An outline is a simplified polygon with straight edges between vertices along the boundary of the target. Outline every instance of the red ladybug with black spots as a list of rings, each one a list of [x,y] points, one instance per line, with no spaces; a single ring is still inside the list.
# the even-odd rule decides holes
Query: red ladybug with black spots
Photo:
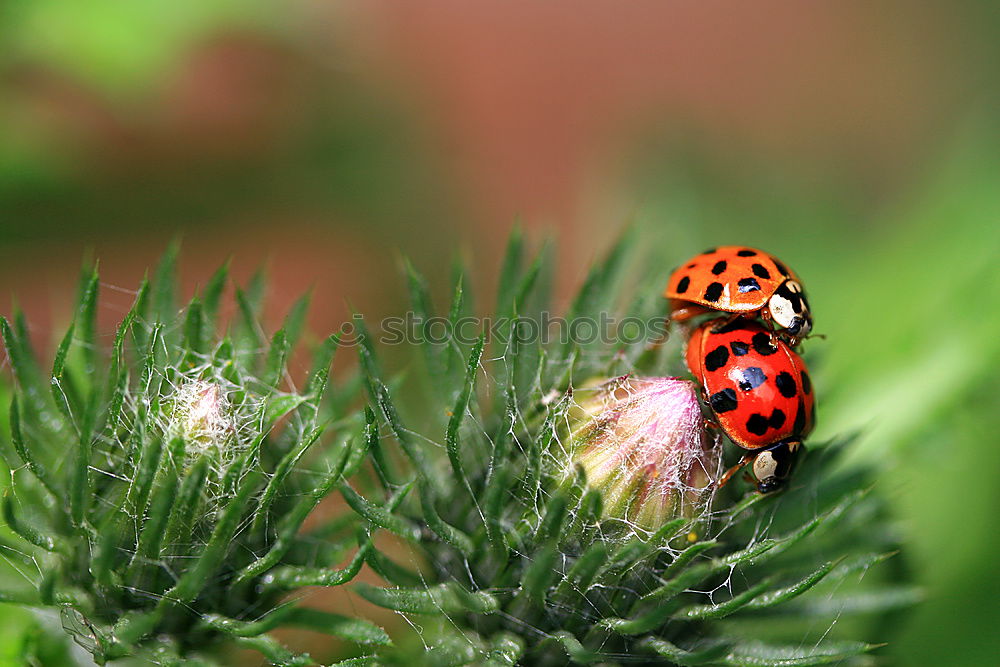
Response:
[[[794,345],[812,330],[812,321],[808,301],[798,277],[776,258],[766,252],[744,246],[723,246],[711,249],[688,260],[672,273],[664,294],[670,301],[671,317],[674,321],[681,322],[697,316],[715,311],[727,312],[753,319],[758,317],[778,327],[780,335]]]
[[[740,318],[724,324],[719,320],[705,322],[693,332],[687,346],[686,359],[689,370],[702,385],[705,397],[718,425],[735,444],[750,452],[720,480],[720,487],[738,470],[749,462],[760,493],[769,493],[781,488],[788,480],[804,439],[812,430],[815,422],[815,401],[810,378],[803,360],[787,343],[775,337],[760,323]]]

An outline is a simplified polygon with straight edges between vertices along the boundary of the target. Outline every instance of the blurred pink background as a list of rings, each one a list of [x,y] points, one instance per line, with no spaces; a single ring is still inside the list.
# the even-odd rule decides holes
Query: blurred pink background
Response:
[[[64,192],[53,198],[16,192],[4,199],[6,239],[0,248],[0,309],[8,311],[13,295],[26,308],[41,340],[54,320],[64,320],[72,282],[85,251],[100,260],[104,282],[131,289],[173,236],[183,234],[183,277],[189,293],[230,255],[241,279],[263,261],[271,267],[274,312],[282,312],[301,289],[316,286],[313,326],[330,330],[345,315],[347,302],[373,312],[395,306],[384,295],[396,285],[398,250],[404,250],[435,275],[456,250],[476,258],[477,266],[494,266],[513,220],[556,237],[567,284],[580,275],[574,266],[593,257],[644,205],[630,171],[654,140],[658,151],[696,149],[724,169],[739,170],[745,154],[768,160],[806,184],[834,181],[866,206],[876,206],[910,181],[939,146],[975,80],[965,63],[976,54],[958,39],[957,12],[930,4],[846,2],[596,2],[429,2],[293,3],[293,35],[221,25],[192,39],[167,68],[130,95],[112,94],[84,78],[29,59],[8,66],[3,84],[12,100],[5,117],[19,135],[48,149]],[[397,181],[415,183],[384,195],[389,201],[374,223],[363,206],[352,209],[323,201],[297,181],[297,146],[346,106],[348,119],[385,107],[407,126],[400,143],[388,146],[389,161],[405,155]],[[363,182],[377,202],[381,184],[377,171],[345,176]],[[227,191],[216,196],[220,172]],[[118,313],[104,312],[109,327]]]

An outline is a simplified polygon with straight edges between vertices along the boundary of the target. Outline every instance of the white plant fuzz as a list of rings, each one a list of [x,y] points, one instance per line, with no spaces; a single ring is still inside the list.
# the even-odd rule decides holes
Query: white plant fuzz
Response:
[[[199,380],[185,381],[173,395],[173,411],[170,430],[186,439],[188,453],[195,455],[220,452],[234,436],[236,428],[232,407],[227,397],[218,384]]]
[[[585,470],[588,486],[602,490],[605,517],[622,519],[643,529],[654,531],[670,519],[680,516],[693,516],[706,510],[719,471],[721,451],[718,440],[710,435],[705,428],[695,385],[689,381],[671,377],[626,377],[606,381],[575,394],[580,412],[575,416],[581,426],[574,431],[574,462]]]

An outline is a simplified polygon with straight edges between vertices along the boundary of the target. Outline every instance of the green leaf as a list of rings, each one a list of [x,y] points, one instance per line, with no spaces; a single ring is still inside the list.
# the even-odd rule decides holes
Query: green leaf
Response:
[[[517,665],[525,650],[525,643],[523,639],[509,632],[501,632],[493,636],[490,641],[491,647],[483,657],[483,667],[513,667]]]
[[[504,532],[503,519],[506,495],[509,491],[507,484],[509,480],[509,474],[506,465],[494,469],[491,479],[493,483],[488,486],[482,504],[482,510],[486,535],[495,555],[502,559],[506,559],[511,548]]]
[[[307,450],[317,442],[325,429],[325,427],[318,427],[310,433],[302,437],[298,441],[280,460],[268,482],[254,512],[253,526],[255,530],[260,530],[266,520],[271,505],[288,476]],[[294,395],[288,395],[301,402],[301,397]]]
[[[179,241],[173,241],[163,255],[152,282],[153,286],[152,305],[155,322],[168,323],[172,321],[177,313],[177,259],[179,254],[180,246]]]
[[[129,372],[124,353],[124,345],[127,332],[133,329],[140,303],[145,297],[148,283],[144,281],[131,308],[117,328],[112,350],[111,369],[108,375],[108,409],[106,422],[110,431],[115,432],[120,425],[121,415],[128,384]]]
[[[207,332],[202,303],[195,297],[188,305],[184,325],[184,343],[187,349],[185,357],[187,363],[193,365],[197,363],[199,355],[204,355],[207,350]]]
[[[171,512],[165,533],[168,544],[187,544],[191,538],[191,526],[197,514],[197,509],[204,489],[210,461],[208,457],[202,455],[187,472]]]
[[[466,557],[470,557],[474,550],[473,542],[470,537],[460,530],[441,519],[435,507],[435,499],[428,487],[428,482],[420,483],[420,493],[424,519],[429,529],[442,540],[456,549]]]
[[[285,329],[279,329],[272,338],[266,362],[263,378],[264,392],[276,390],[282,381],[289,352],[290,346]]]
[[[836,563],[832,561],[825,564],[815,571],[792,585],[784,588],[768,592],[758,596],[743,607],[740,611],[752,611],[771,607],[783,603],[800,595],[810,589],[826,577],[833,569]]]
[[[364,645],[388,646],[393,644],[390,637],[382,628],[362,619],[348,617],[328,612],[307,608],[297,607],[284,619],[288,625],[312,630],[339,637],[348,641]]]
[[[96,312],[99,284],[98,274],[95,268],[82,277],[79,307],[76,320],[79,325],[78,329],[85,365],[84,371],[89,375],[95,372],[99,365],[99,356],[100,352],[97,337]]]
[[[232,539],[239,525],[240,519],[250,497],[257,489],[256,474],[251,471],[243,481],[235,498],[224,508],[208,542],[195,561],[185,572],[174,586],[166,593],[157,606],[158,611],[169,605],[189,603],[198,593],[211,573],[220,567],[227,552],[232,546]]]
[[[408,540],[417,541],[420,537],[420,531],[417,526],[402,518],[393,514],[388,510],[371,503],[353,490],[349,484],[345,483],[339,486],[341,494],[354,511],[370,522]],[[405,496],[412,487],[412,482],[403,487],[399,492],[399,496]]]
[[[556,492],[546,504],[544,516],[535,537],[536,543],[544,543],[551,540],[558,541],[562,537],[568,514],[568,499],[564,492]]]
[[[378,408],[404,453],[408,457],[423,479],[431,479],[433,475],[422,448],[417,445],[410,432],[403,425],[398,412],[389,394],[389,390],[379,377],[374,357],[367,345],[362,344],[360,348],[362,366],[368,378],[369,392],[372,400]],[[363,339],[368,340],[367,333]]]
[[[56,406],[80,437],[79,425],[73,414],[69,399],[63,385],[65,366],[65,362],[70,348],[74,340],[75,326],[71,325],[64,336],[57,350],[53,365],[51,380],[51,390]]]
[[[367,558],[368,553],[375,547],[369,538],[365,536],[351,561],[345,568],[337,570],[333,569],[286,566],[276,568],[262,578],[262,588],[266,591],[279,591],[292,590],[308,586],[325,586],[329,587],[342,585],[350,581],[359,573]]]
[[[16,336],[5,316],[0,316],[0,330],[10,363],[21,389],[29,394],[35,402],[39,399],[36,389],[39,384],[40,373],[26,337]]]
[[[294,350],[300,339],[304,329],[311,299],[311,291],[299,297],[293,304],[286,315],[282,328],[286,334],[286,340],[289,350]]]
[[[60,547],[57,542],[48,535],[48,530],[44,533],[37,530],[29,523],[20,521],[15,514],[12,495],[9,490],[4,490],[2,500],[2,515],[8,527],[19,536],[31,544],[50,552],[57,551]]]
[[[253,637],[238,637],[233,640],[238,646],[254,650],[262,654],[273,665],[281,667],[303,667],[316,664],[308,654],[297,654],[292,652],[275,639],[267,635],[260,635]]]
[[[423,584],[424,580],[420,574],[399,564],[377,549],[373,549],[368,553],[366,561],[373,571],[381,578],[389,584],[405,587],[419,586]]]
[[[134,516],[141,516],[147,502],[155,475],[160,463],[163,440],[158,436],[140,439],[141,447],[138,464],[134,472],[133,482],[129,488],[125,501],[125,507],[129,508],[129,513]]]
[[[875,649],[878,645],[855,642],[828,642],[817,647],[803,646],[776,646],[734,638],[732,642],[735,648],[727,655],[718,660],[718,664],[740,667],[803,667],[841,662],[853,657],[861,655]]]
[[[325,339],[314,357],[314,365],[305,389],[304,394],[317,409],[328,382],[330,367],[332,363],[340,342],[340,334],[333,334]]]
[[[554,544],[549,544],[536,551],[524,571],[521,581],[521,590],[525,597],[534,604],[539,605],[543,604],[547,598],[549,589],[553,586],[555,579],[559,574],[555,567],[559,555]]]
[[[361,465],[365,462],[372,447],[372,443],[378,441],[378,430],[376,420],[376,416],[369,406],[365,406],[364,411],[365,421],[358,439],[360,444],[352,447],[350,455],[345,465],[344,474],[345,479],[353,476]]]
[[[668,539],[678,533],[683,526],[690,523],[689,519],[681,517],[668,522],[661,527],[651,536],[647,538],[637,538],[629,540],[616,549],[610,559],[608,566],[608,571],[620,571],[631,567],[639,561],[650,555]]]
[[[202,294],[202,300],[206,330],[213,331],[216,326],[222,295],[228,280],[229,266],[229,261],[226,261],[211,277],[206,285]]]
[[[130,563],[127,577],[134,586],[143,589],[142,582],[138,579],[140,571],[146,564],[153,563],[159,559],[161,547],[167,532],[167,522],[173,508],[180,475],[179,467],[183,464],[186,443],[182,437],[175,437],[169,443],[167,456],[157,484],[152,492],[148,512],[143,512],[138,516],[146,518],[139,531],[138,544]]]
[[[681,571],[698,556],[721,545],[715,541],[703,541],[694,543],[677,555],[674,559],[661,575],[665,579],[669,579]]]
[[[241,570],[235,578],[239,582],[259,575],[278,564],[281,559],[295,543],[295,537],[306,518],[319,502],[328,495],[333,486],[340,481],[349,455],[349,446],[345,444],[332,470],[327,473],[319,484],[295,504],[289,513],[282,519],[277,535],[268,552]]]
[[[544,639],[550,641],[556,642],[560,645],[572,662],[579,664],[591,664],[605,659],[601,654],[586,648],[574,635],[566,631],[559,631]]]
[[[465,381],[461,391],[452,410],[446,432],[446,448],[453,471],[461,486],[468,488],[468,481],[465,475],[461,459],[459,444],[459,432],[466,413],[473,390],[485,343],[485,334],[480,334],[479,338],[470,355],[467,363]]]
[[[271,395],[267,399],[264,414],[264,422],[265,428],[269,428],[284,417],[306,402],[306,398],[297,394],[286,394],[280,393]],[[318,430],[317,435],[323,431]]]
[[[236,288],[236,297],[242,326],[241,331],[249,340],[249,346],[253,349],[262,347],[264,343],[264,338],[257,320],[255,308],[246,292],[239,288]]]
[[[878,614],[909,607],[919,603],[925,598],[923,591],[916,586],[896,586],[868,591],[826,596],[813,596],[774,608],[766,610],[767,618],[785,616],[800,618],[813,617],[828,618],[861,614]],[[761,614],[765,610],[760,610],[756,613]]]
[[[9,421],[12,444],[18,455],[31,472],[55,498],[60,498],[60,493],[57,484],[48,471],[34,455],[32,451],[26,446],[21,429],[20,411],[16,393],[11,398],[10,414]]]
[[[742,608],[755,599],[770,587],[770,582],[766,580],[753,586],[749,589],[732,597],[731,599],[721,603],[712,605],[695,605],[684,608],[679,612],[674,614],[674,618],[680,620],[702,620],[723,618]]]
[[[461,613],[489,614],[499,610],[499,604],[493,596],[485,592],[471,592],[454,583],[447,583],[432,587],[415,589],[401,588],[381,588],[359,582],[354,589],[366,600],[378,606],[406,613],[423,614],[442,614],[446,615]]]
[[[581,595],[587,591],[606,562],[610,552],[610,547],[606,543],[599,541],[593,543],[583,552],[570,569],[566,576],[560,582],[554,595],[558,598],[566,598],[572,590]]]
[[[236,637],[253,637],[283,626],[298,627],[312,630],[364,645],[390,646],[392,642],[383,629],[366,621],[319,610],[294,606],[289,604],[278,608],[258,620],[252,621],[243,621],[214,614],[205,615],[201,620],[204,624]]]
[[[524,244],[522,231],[516,226],[510,234],[499,277],[496,307],[496,314],[506,313],[510,311],[510,306],[513,302],[520,276]]]
[[[433,319],[435,314],[426,280],[416,271],[411,262],[406,261],[405,266],[412,310],[417,322],[421,328],[418,332],[418,340],[424,356],[428,378],[435,392],[444,388],[441,382],[445,374],[445,367],[442,344],[430,342],[425,335],[428,331],[424,328]],[[440,392],[441,396],[447,395]]]
[[[659,657],[681,666],[713,664],[729,652],[730,644],[717,642],[692,650],[685,650],[661,638],[649,637],[639,642],[639,647],[649,651]]]

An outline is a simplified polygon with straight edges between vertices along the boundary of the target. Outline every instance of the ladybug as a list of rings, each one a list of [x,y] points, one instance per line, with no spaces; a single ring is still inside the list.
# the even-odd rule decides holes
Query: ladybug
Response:
[[[805,436],[811,432],[815,419],[815,401],[810,378],[803,360],[787,343],[771,335],[768,329],[760,323],[740,318],[721,325],[718,319],[705,322],[693,332],[687,346],[686,360],[689,370],[702,385],[706,402],[715,416],[716,423],[737,446],[751,451],[719,481],[722,487],[738,469],[751,462],[758,491],[765,494],[781,488],[789,477]]]
[[[782,328],[793,345],[811,331],[812,321],[806,295],[797,276],[775,257],[763,251],[743,246],[723,246],[710,249],[686,262],[672,273],[664,294],[670,301],[672,319],[679,322],[713,311],[722,311],[754,318],[759,317]]]

